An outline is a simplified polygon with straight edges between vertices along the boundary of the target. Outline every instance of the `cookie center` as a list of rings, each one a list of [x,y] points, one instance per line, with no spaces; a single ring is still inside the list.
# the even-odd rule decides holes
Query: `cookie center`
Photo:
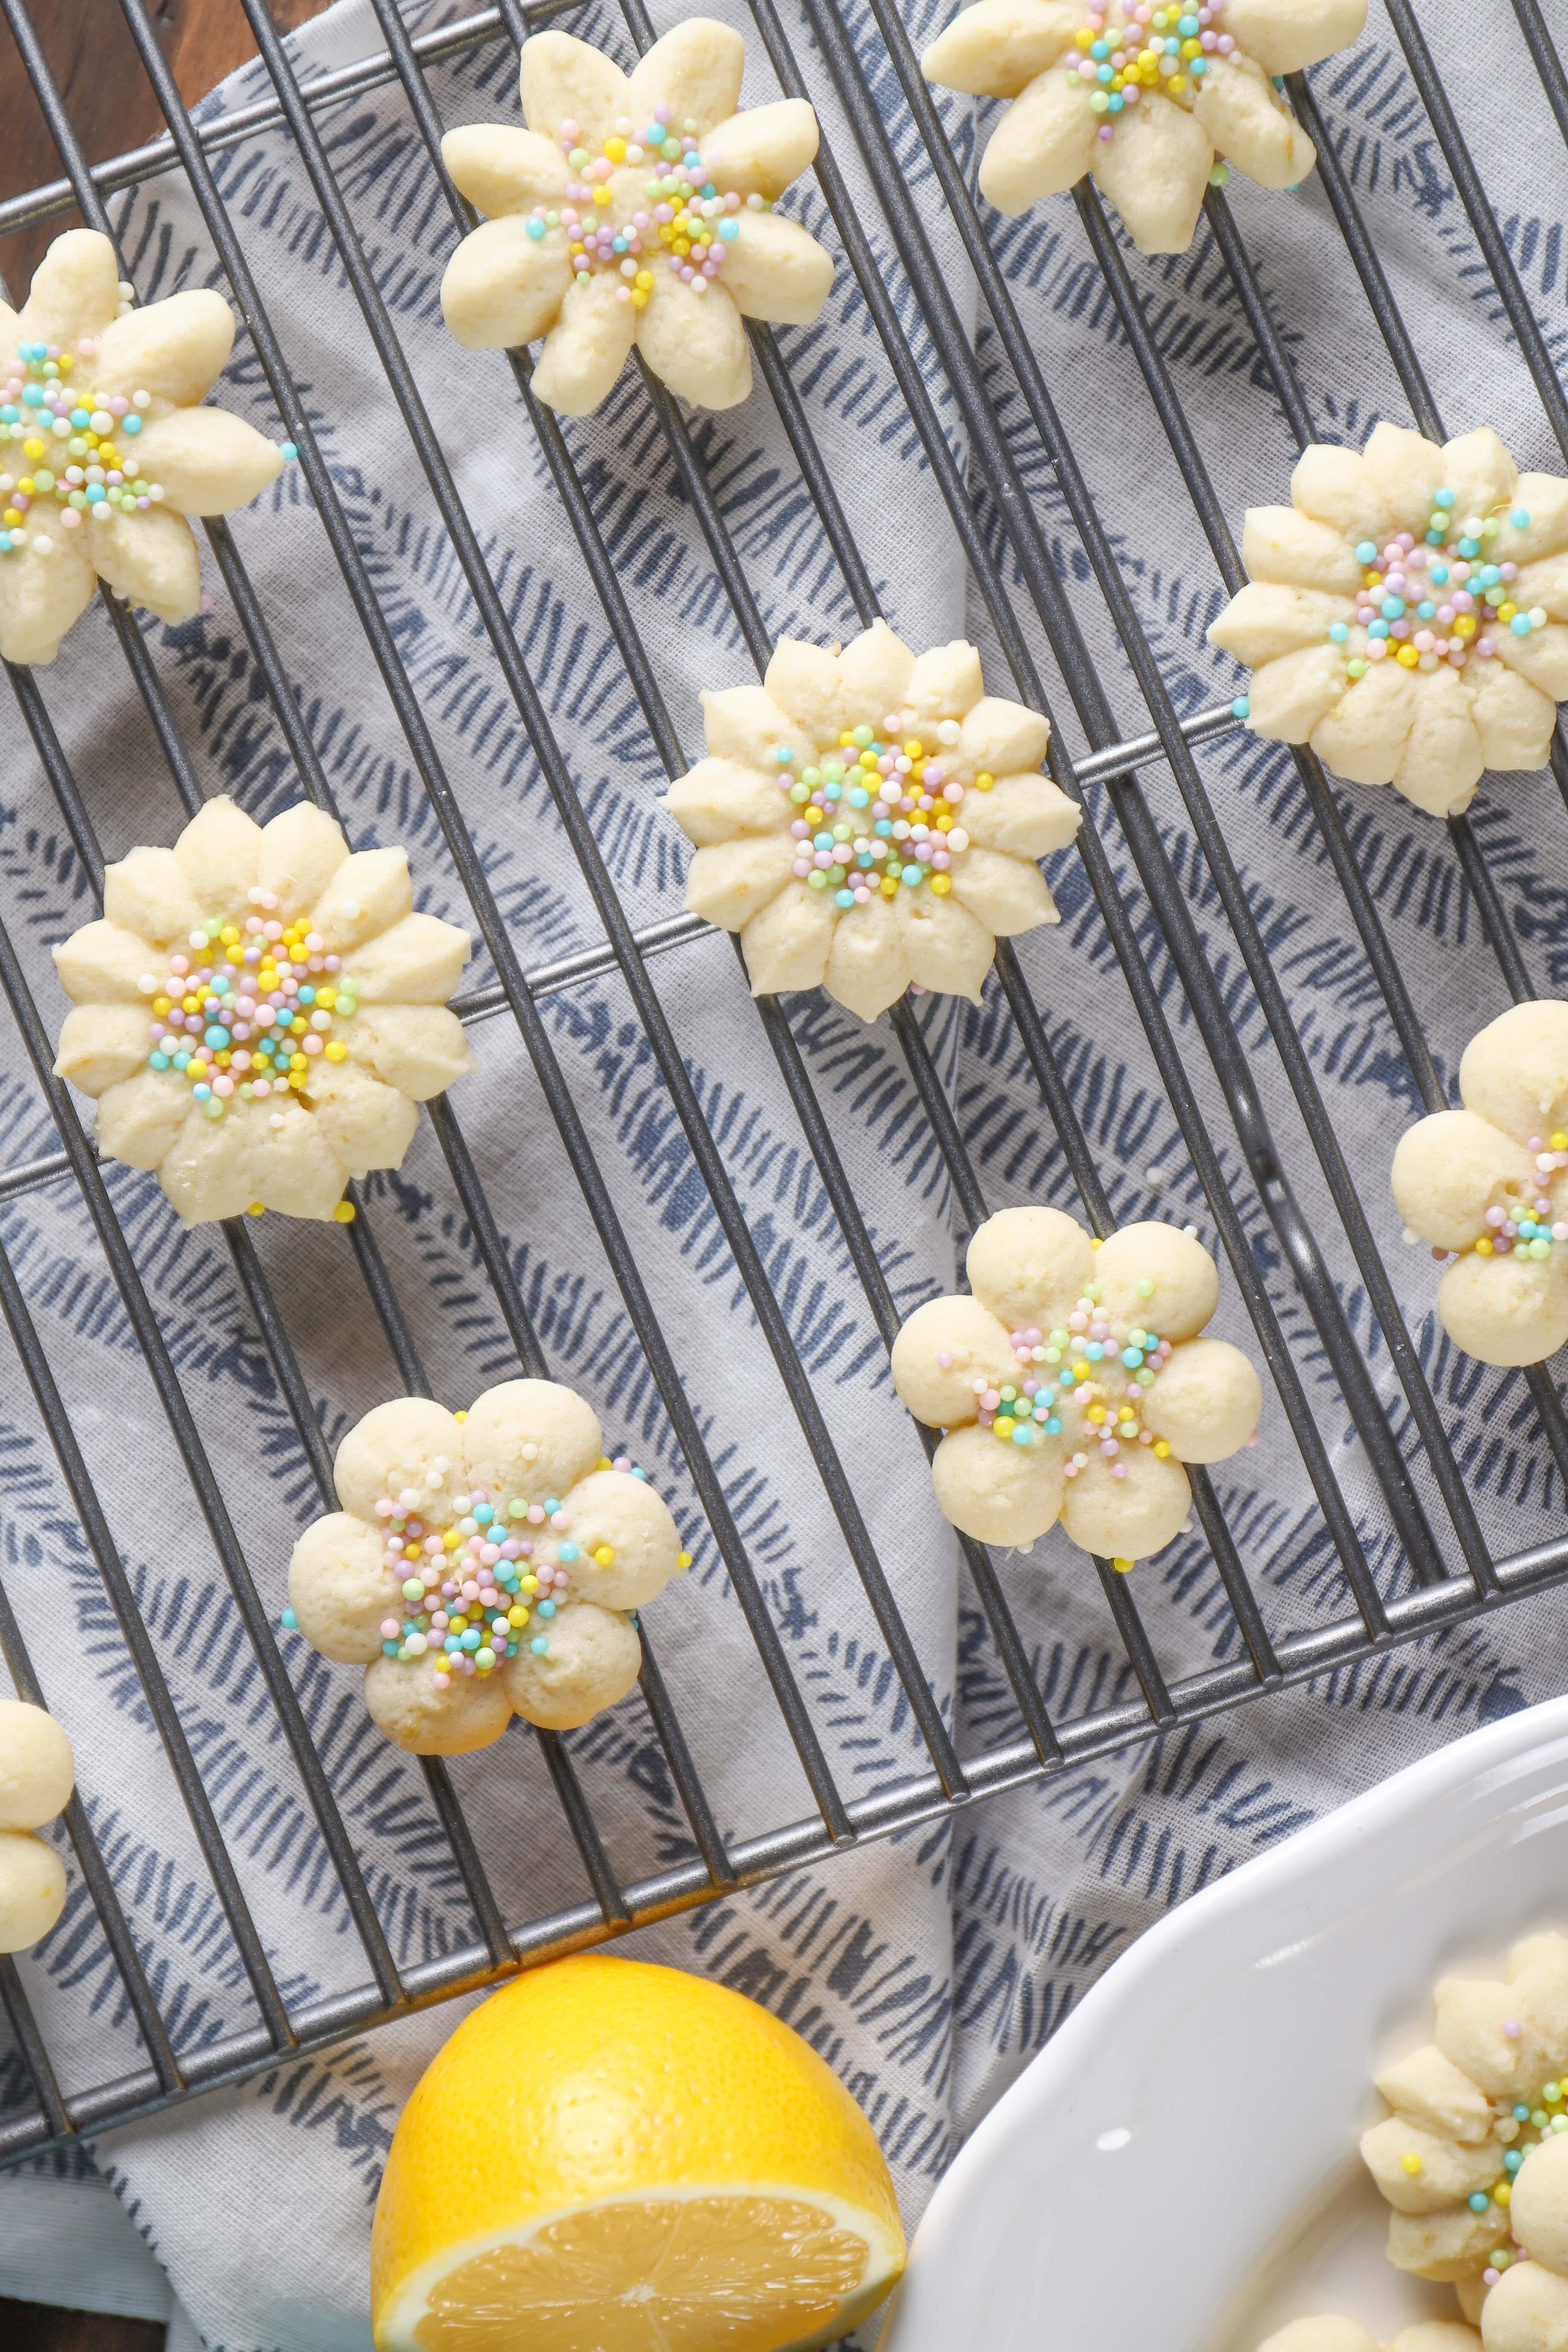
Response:
[[[945,772],[942,754],[959,740],[959,724],[952,719],[900,743],[897,716],[889,714],[878,728],[868,720],[841,732],[836,748],[815,765],[800,766],[792,746],[774,747],[779,788],[796,810],[788,829],[797,846],[792,871],[803,887],[829,891],[843,911],[924,885],[940,898],[952,891],[951,867],[969,845],[959,815],[970,790],[989,791],[994,779],[984,773],[967,789]]]
[[[172,1069],[184,1077],[207,1118],[221,1119],[229,1102],[290,1094],[312,1108],[309,1086],[314,1063],[342,1063],[349,1050],[341,1032],[358,1009],[354,983],[328,940],[301,918],[286,926],[276,917],[277,895],[253,887],[247,895],[255,910],[240,927],[214,918],[169,955],[164,974],[142,976],[141,990],[152,998],[148,1067],[160,1072]]]
[[[1063,60],[1064,71],[1099,120],[1098,137],[1102,142],[1112,139],[1118,118],[1152,90],[1187,105],[1198,95],[1213,58],[1230,56],[1238,47],[1233,36],[1220,29],[1222,5],[1152,6],[1142,0],[1135,8],[1091,8]]]
[[[436,1456],[423,1491],[410,1488],[378,1498],[374,1512],[384,1533],[389,1613],[381,1625],[384,1654],[410,1666],[427,1663],[437,1689],[448,1689],[456,1677],[488,1675],[527,1643],[534,1654],[549,1654],[548,1625],[570,1584],[570,1564],[579,1554],[570,1536],[570,1518],[553,1496],[531,1502],[522,1495],[498,1507],[479,1494],[452,1496],[455,1521],[442,1528],[430,1528],[420,1513],[444,1486],[448,1462]]]
[[[537,204],[525,220],[527,233],[535,242],[563,237],[574,277],[611,274],[619,279],[617,299],[638,310],[647,306],[659,263],[700,294],[720,273],[742,210],[771,211],[771,204],[757,194],[721,194],[703,163],[693,120],[674,126],[669,106],[658,106],[645,124],[623,116],[596,149],[584,139],[580,124],[569,117],[558,126],[557,138],[574,177],[559,207]]]
[[[56,544],[51,530],[72,533],[86,520],[145,511],[163,499],[163,488],[141,472],[134,447],[152,396],[143,389],[105,399],[90,386],[90,366],[97,346],[85,338],[75,352],[41,341],[25,341],[0,388],[0,425],[10,443],[19,443],[27,471],[1,473],[0,555],[30,547],[47,556]]]
[[[1547,624],[1544,607],[1522,608],[1514,599],[1519,565],[1489,561],[1489,549],[1506,518],[1518,530],[1529,527],[1529,510],[1502,503],[1485,515],[1458,513],[1453,489],[1437,488],[1423,540],[1407,530],[1395,534],[1381,548],[1372,541],[1360,541],[1353,551],[1363,572],[1354,620],[1366,630],[1365,653],[1346,664],[1352,677],[1363,676],[1368,666],[1394,657],[1404,667],[1433,671],[1442,663],[1462,670],[1472,655],[1482,661],[1497,657],[1497,638],[1505,630],[1522,639]],[[1336,621],[1327,631],[1331,641],[1342,646],[1349,636],[1349,625]]]
[[[1017,1365],[1017,1377],[994,1387],[980,1378],[974,1382],[979,1423],[1004,1443],[1025,1447],[1058,1435],[1069,1450],[1062,1469],[1068,1479],[1078,1475],[1096,1454],[1109,1465],[1113,1478],[1127,1476],[1123,1448],[1142,1444],[1164,1459],[1173,1449],[1143,1426],[1142,1406],[1172,1352],[1172,1344],[1141,1323],[1125,1324],[1103,1311],[1100,1284],[1091,1284],[1078,1299],[1065,1324],[1047,1332],[1030,1326],[1008,1333]],[[1152,1297],[1153,1283],[1139,1284],[1140,1295]]]

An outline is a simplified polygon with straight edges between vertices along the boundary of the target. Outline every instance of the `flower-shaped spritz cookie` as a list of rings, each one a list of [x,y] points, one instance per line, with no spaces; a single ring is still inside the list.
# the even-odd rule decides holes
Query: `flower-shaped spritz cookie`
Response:
[[[984,149],[979,173],[981,191],[1002,211],[1016,214],[1092,173],[1145,253],[1183,252],[1191,243],[1207,184],[1226,177],[1219,155],[1271,189],[1294,187],[1314,166],[1317,152],[1277,93],[1271,78],[1300,69],[1358,38],[1365,23],[1365,0],[979,0],[958,15],[923,57],[923,70],[931,81],[963,92],[1013,100]]]
[[[311,803],[298,803],[260,828],[225,797],[207,803],[171,849],[140,846],[105,873],[104,914],[53,950],[60,981],[74,1004],[62,1027],[55,1071],[99,1102],[97,1140],[104,1155],[155,1173],[186,1225],[270,1208],[300,1218],[352,1217],[342,1192],[350,1177],[401,1164],[417,1125],[416,1108],[473,1066],[458,1019],[445,1007],[470,950],[467,932],[412,908],[412,885],[403,848],[350,852],[339,825]]]
[[[458,187],[489,219],[460,243],[446,271],[440,294],[447,327],[467,349],[513,347],[545,339],[531,383],[540,398],[564,415],[585,415],[605,399],[634,344],[669,389],[700,407],[722,411],[747,398],[752,376],[744,318],[803,325],[816,319],[831,286],[832,260],[803,227],[772,212],[773,203],[816,156],[819,136],[813,108],[795,99],[738,112],[744,41],[731,27],[700,16],[682,23],[650,47],[628,77],[603,53],[560,31],[538,33],[521,47],[521,91],[527,130],[480,124],[453,130],[442,143],[447,168]]]
[[[1479,2316],[1487,2352],[1550,2352],[1568,2340],[1568,1937],[1544,1932],[1514,1946],[1506,1980],[1445,1979],[1436,1986],[1434,2039],[1380,2072],[1375,2086],[1393,2112],[1362,2137],[1361,2154],[1393,2211],[1386,2250],[1400,2269],[1456,2285],[1468,2318]]]
[[[425,1399],[399,1399],[372,1410],[342,1443],[334,1475],[342,1510],[319,1519],[298,1542],[289,1565],[289,1606],[283,1617],[330,1660],[365,1664],[365,1701],[379,1728],[399,1746],[422,1754],[457,1754],[493,1743],[514,1712],[546,1728],[574,1727],[619,1699],[637,1679],[642,1653],[630,1612],[652,1600],[689,1563],[668,1508],[628,1462],[604,1456],[600,1423],[576,1392],[554,1382],[521,1379],[487,1391],[464,1415]]]
[[[66,1875],[55,1848],[31,1833],[60,1811],[70,1797],[74,1782],[74,1763],[69,1741],[58,1721],[42,1708],[21,1701],[0,1699],[0,1954],[24,1949],[37,1942],[58,1920],[66,1900]]]
[[[1394,1202],[1411,1232],[1433,1244],[1435,1257],[1454,1254],[1437,1286],[1436,1308],[1443,1328],[1460,1349],[1489,1364],[1516,1367],[1542,1361],[1568,1342],[1568,1003],[1545,999],[1515,1005],[1475,1035],[1460,1059],[1459,1091],[1466,1108],[1426,1116],[1401,1138],[1391,1170]]]
[[[1440,447],[1412,431],[1379,423],[1362,454],[1320,444],[1305,450],[1291,477],[1291,505],[1247,511],[1241,552],[1250,579],[1207,631],[1209,639],[1254,670],[1245,710],[1256,734],[1312,748],[1329,768],[1353,783],[1393,784],[1417,805],[1440,816],[1462,812],[1484,770],[1537,768],[1546,760],[1558,700],[1568,688],[1568,479],[1519,472],[1495,431],[1482,426]]]
[[[1098,1244],[1069,1217],[1049,1207],[1024,1206],[994,1214],[975,1231],[965,1259],[973,1296],[939,1298],[920,1307],[900,1328],[891,1358],[897,1392],[920,1421],[947,1432],[932,1461],[936,1498],[950,1522],[985,1544],[1027,1548],[1059,1518],[1072,1541],[1123,1568],[1163,1548],[1184,1527],[1192,1493],[1182,1464],[1221,1461],[1249,1441],[1258,1419],[1261,1387],[1250,1360],[1229,1342],[1200,1336],[1218,1304],[1215,1264],[1191,1234],[1155,1221],[1131,1225]]]
[[[279,473],[291,446],[278,446],[226,410],[198,405],[227,360],[235,333],[232,314],[219,294],[199,288],[132,310],[108,236],[84,229],[66,232],[49,247],[19,317],[0,302],[0,656],[16,665],[49,663],[101,579],[115,593],[170,622],[194,616],[200,605],[199,556],[187,516],[218,516],[247,503]]]
[[[782,639],[763,684],[702,694],[708,756],[673,786],[664,803],[699,848],[688,876],[686,907],[740,936],[755,994],[818,986],[868,1021],[916,982],[978,1001],[996,940],[1060,919],[1036,859],[1074,840],[1080,809],[1037,769],[1048,742],[1048,721],[1020,705],[984,694],[978,651],[961,640],[918,656],[880,620],[839,652]]]

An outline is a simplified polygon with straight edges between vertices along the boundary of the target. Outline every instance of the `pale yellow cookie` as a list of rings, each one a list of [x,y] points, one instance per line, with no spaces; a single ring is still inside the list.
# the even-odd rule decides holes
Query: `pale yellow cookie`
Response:
[[[342,1442],[334,1469],[342,1509],[316,1520],[293,1549],[284,1627],[300,1632],[325,1658],[365,1665],[365,1703],[378,1726],[395,1744],[420,1754],[458,1754],[493,1743],[515,1711],[545,1728],[571,1728],[617,1702],[637,1679],[642,1648],[631,1616],[690,1564],[668,1507],[629,1461],[604,1456],[599,1422],[585,1400],[555,1381],[520,1379],[486,1391],[466,1414],[455,1415],[428,1399],[398,1398],[373,1410]]]

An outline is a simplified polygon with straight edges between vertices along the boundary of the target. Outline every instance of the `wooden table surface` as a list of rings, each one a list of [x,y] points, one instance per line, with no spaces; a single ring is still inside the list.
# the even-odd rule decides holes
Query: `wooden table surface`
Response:
[[[89,163],[98,163],[155,137],[164,124],[117,0],[31,0],[30,13]],[[257,51],[239,0],[141,0],[157,29],[184,99],[191,104]],[[161,2324],[106,2317],[0,2298],[0,2343],[7,2352],[162,2352],[165,2332]],[[9,198],[61,176],[63,169],[7,27],[0,22],[0,198]],[[0,240],[0,277],[19,303],[40,256],[56,235],[81,222],[74,210]],[[281,29],[290,29],[321,11],[328,0],[269,0],[272,21]]]

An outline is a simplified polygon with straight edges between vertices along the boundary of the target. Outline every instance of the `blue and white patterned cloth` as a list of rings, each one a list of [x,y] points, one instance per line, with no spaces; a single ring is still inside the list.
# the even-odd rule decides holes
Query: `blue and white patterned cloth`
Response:
[[[743,1990],[805,2032],[864,2102],[894,2168],[911,2226],[959,2141],[1088,1984],[1160,1910],[1431,1745],[1565,1683],[1561,1603],[1552,1597],[1126,1750],[639,1936],[631,1948]],[[85,2161],[0,2176],[0,2291],[173,2314],[172,2343],[229,2352],[363,2352],[369,2220],[389,2134],[416,2076],[461,2013],[452,2005],[110,2136]],[[923,1750],[623,987],[595,979],[548,1000],[548,1021],[780,1628],[845,1792],[863,1796],[921,1768]],[[19,1271],[286,1996],[297,2002],[363,1981],[367,1969],[93,1232],[68,1183],[0,1206],[0,1238]],[[276,131],[226,152],[219,177],[525,966],[595,943],[586,894],[481,631],[291,143]],[[445,336],[436,289],[454,236],[399,92],[384,87],[325,119],[340,176],[619,886],[639,921],[678,911],[685,852],[657,804],[662,773],[503,359],[466,356]],[[710,939],[653,968],[704,1105],[934,1687],[969,1754],[1017,1737],[1017,1717],[728,942]],[[475,1031],[478,1074],[453,1093],[555,1373],[593,1401],[671,1499],[695,1570],[648,1612],[665,1670],[723,1828],[742,1836],[811,1812],[809,1797],[605,1263],[509,1017]],[[1426,1255],[1405,1248],[1386,1195],[1391,1139],[1415,1108],[1413,1089],[1291,770],[1281,753],[1234,739],[1203,756],[1225,823],[1489,1532],[1500,1553],[1555,1535],[1563,1495],[1518,1383],[1434,1349]],[[194,2051],[249,2021],[243,1975],[79,1530],[14,1359],[0,1374],[6,1589],[75,1746],[81,1790],[178,2047]],[[1235,690],[1203,635],[1220,585],[1074,215],[1065,198],[1005,226],[998,244],[1150,633],[1182,708]],[[1382,19],[1317,78],[1403,306],[1453,430],[1490,421],[1525,465],[1560,464],[1396,48]],[[461,921],[461,894],[301,480],[292,471],[237,529],[353,836],[407,843],[422,905]],[[817,327],[783,341],[889,617],[917,645],[969,634],[1010,691],[953,534],[847,266]],[[112,1191],[240,1534],[271,1606],[317,1498],[255,1328],[214,1232],[182,1236],[150,1178],[110,1173]],[[1026,967],[1120,1214],[1189,1217],[1212,1228],[1074,852],[1053,862],[1061,929],[1021,944]],[[697,694],[752,674],[634,374],[589,424],[570,428],[614,559],[689,751],[700,751]],[[815,1080],[901,1308],[955,1284],[952,1203],[886,1022],[869,1031],[822,1001],[794,1013]],[[472,1933],[416,1769],[370,1726],[351,1673],[284,1647],[398,1958],[438,1957]],[[1319,186],[1291,199],[1233,182],[1235,208],[1285,322],[1321,434],[1357,444],[1379,414],[1409,421]],[[1176,260],[1131,261],[1228,511],[1281,496],[1293,453],[1231,291],[1206,237]],[[1359,854],[1446,1071],[1503,993],[1442,828],[1387,793],[1344,795]],[[444,1163],[426,1128],[405,1168],[370,1187],[371,1214],[437,1390],[452,1405],[516,1370]],[[1534,299],[1559,301],[1568,163],[1511,20],[1482,47],[1458,0],[1424,10]],[[770,628],[826,640],[851,634],[852,613],[765,392],[698,427]],[[170,836],[182,816],[104,619],[95,611],[41,683],[109,855]],[[931,1004],[930,1031],[992,1204],[1046,1198],[1071,1207],[1071,1184],[994,985],[980,1010]],[[153,651],[205,781],[264,819],[297,796],[296,782],[216,574],[212,609]],[[333,1442],[398,1381],[342,1230],[264,1221],[258,1244]],[[1259,1444],[1216,1480],[1277,1630],[1342,1614],[1346,1602],[1271,1395]],[[1173,784],[1147,772],[1152,801],[1348,1311],[1389,1396],[1398,1397],[1365,1300]],[[521,1729],[454,1774],[508,1916],[531,1918],[587,1892],[536,1748]],[[1057,1536],[1003,1570],[1048,1703],[1060,1717],[1136,1696],[1102,1599],[1082,1557]],[[50,1019],[63,1009],[47,947],[91,911],[82,875],[19,726],[0,782],[5,916]],[[134,2027],[80,1883],[23,1971],[68,2090],[139,2063]],[[1352,1507],[1395,1581],[1374,1488],[1255,1196],[1152,924],[1142,932],[1217,1146]],[[1563,986],[1563,806],[1548,777],[1488,778],[1475,811],[1543,989]],[[686,1825],[640,1700],[632,1699],[573,1742],[622,1876],[687,1852]],[[1211,1564],[1195,1537],[1140,1573],[1138,1591],[1168,1675],[1235,1654],[1236,1636]],[[980,347],[1124,733],[1148,725],[992,338]],[[124,247],[141,298],[221,280],[183,185],[157,183],[124,200]],[[516,119],[515,62],[496,40],[439,69],[433,92],[445,121]],[[930,380],[941,384],[818,58],[800,41],[824,120]],[[972,313],[959,247],[884,62],[878,74],[902,166]],[[20,1045],[7,1030],[0,1065],[9,1159],[54,1148]],[[368,0],[344,0],[294,45],[312,73],[379,45]],[[243,339],[224,396],[279,431]],[[618,11],[595,0],[572,26],[628,54]],[[236,77],[209,112],[253,101],[259,68]],[[0,2102],[29,2099],[19,2060],[0,2066]],[[814,187],[790,200],[837,247]],[[1233,1280],[1215,1328],[1245,1339]],[[746,99],[773,94],[753,40]],[[139,2231],[172,2293],[128,2257]],[[910,0],[918,38],[950,12]],[[1095,796],[1136,914],[1131,865]]]

